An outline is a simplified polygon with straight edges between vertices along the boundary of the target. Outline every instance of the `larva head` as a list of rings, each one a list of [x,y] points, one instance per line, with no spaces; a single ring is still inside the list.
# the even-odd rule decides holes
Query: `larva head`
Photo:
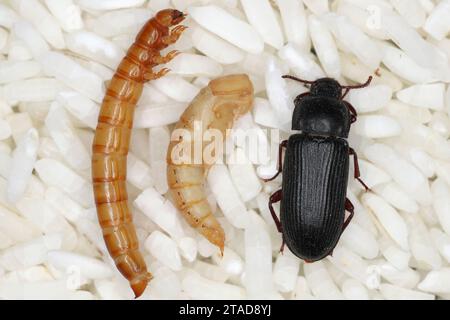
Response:
[[[248,112],[252,108],[253,104],[253,98],[254,92],[253,85],[248,76],[244,74],[238,74],[236,75],[230,75],[218,78],[211,81],[209,85],[212,91],[213,95],[219,97],[223,98],[228,101],[232,101],[235,107],[234,114],[237,115],[242,115]]]
[[[155,18],[158,22],[161,25],[165,27],[170,27],[176,25],[177,25],[185,19],[185,15],[183,12],[173,9],[164,9],[166,10],[162,10],[157,13]]]

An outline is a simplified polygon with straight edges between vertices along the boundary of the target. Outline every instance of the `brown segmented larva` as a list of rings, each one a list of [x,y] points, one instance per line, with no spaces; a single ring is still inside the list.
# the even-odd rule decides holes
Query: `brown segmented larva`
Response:
[[[136,297],[141,295],[152,277],[139,250],[139,246],[128,203],[128,198],[126,186],[126,164],[135,106],[142,93],[144,83],[161,77],[167,73],[167,68],[155,73],[151,70],[156,66],[167,62],[177,55],[177,51],[172,51],[166,56],[161,56],[160,51],[172,43],[176,42],[186,27],[178,26],[170,31],[169,28],[180,23],[186,17],[181,11],[167,9],[159,12],[146,23],[118,67],[116,72],[109,84],[101,108],[93,144],[92,175],[97,212],[106,246],[118,269],[129,282]]]
[[[218,129],[225,138],[227,129],[231,128],[236,119],[251,110],[253,103],[253,85],[246,74],[225,76],[211,81],[208,86],[202,89],[182,115],[174,130],[183,129],[193,132],[195,123],[199,123],[203,132],[209,129]],[[175,151],[180,142],[175,136],[169,146],[167,154],[167,177],[172,196],[177,207],[190,225],[197,230],[207,239],[223,252],[225,239],[224,231],[215,217],[206,199],[204,188],[204,178],[209,165],[202,160],[200,164],[192,163],[180,163]],[[193,148],[193,139],[187,143]],[[201,143],[203,148],[206,143]]]

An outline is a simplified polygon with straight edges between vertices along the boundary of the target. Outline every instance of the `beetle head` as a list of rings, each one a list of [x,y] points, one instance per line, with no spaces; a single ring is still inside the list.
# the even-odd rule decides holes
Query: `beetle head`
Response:
[[[322,78],[315,81],[311,84],[310,90],[311,96],[316,96],[327,97],[331,98],[340,99],[342,95],[342,88],[340,84],[335,80],[331,78]]]

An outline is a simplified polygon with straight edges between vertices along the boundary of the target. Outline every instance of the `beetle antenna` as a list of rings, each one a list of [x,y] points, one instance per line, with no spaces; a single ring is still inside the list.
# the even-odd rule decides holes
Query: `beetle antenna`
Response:
[[[312,84],[315,82],[313,81],[309,81],[298,78],[294,76],[288,75],[283,75],[282,78],[285,79],[289,79],[293,80],[307,84]]]
[[[357,85],[351,86],[342,86],[342,88],[349,89],[347,90],[354,89],[363,88],[368,86],[371,82],[373,77],[371,76],[370,75],[368,79],[365,83]]]

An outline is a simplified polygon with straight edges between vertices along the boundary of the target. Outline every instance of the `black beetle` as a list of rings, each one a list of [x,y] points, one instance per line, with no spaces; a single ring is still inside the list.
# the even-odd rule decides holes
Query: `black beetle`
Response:
[[[350,89],[367,87],[372,80],[371,76],[364,84],[353,86],[342,86],[333,78],[322,78],[315,81],[307,81],[288,75],[282,77],[310,84],[310,91],[297,96],[294,102],[295,106],[292,119],[292,130],[301,131],[301,133],[291,135],[288,140],[282,141],[279,148],[278,173],[266,182],[273,180],[282,172],[282,188],[270,196],[269,208],[278,230],[283,236],[282,252],[285,243],[295,255],[308,262],[317,261],[331,254],[341,235],[353,217],[354,207],[346,197],[350,155],[354,156],[354,176],[368,191],[368,188],[360,178],[357,155],[353,149],[349,147],[347,140],[351,124],[356,121],[357,113],[351,104],[343,100]],[[273,204],[281,200],[281,212],[279,220],[274,210]],[[282,148],[286,148],[284,163],[282,165]],[[351,214],[345,220],[345,210]]]

